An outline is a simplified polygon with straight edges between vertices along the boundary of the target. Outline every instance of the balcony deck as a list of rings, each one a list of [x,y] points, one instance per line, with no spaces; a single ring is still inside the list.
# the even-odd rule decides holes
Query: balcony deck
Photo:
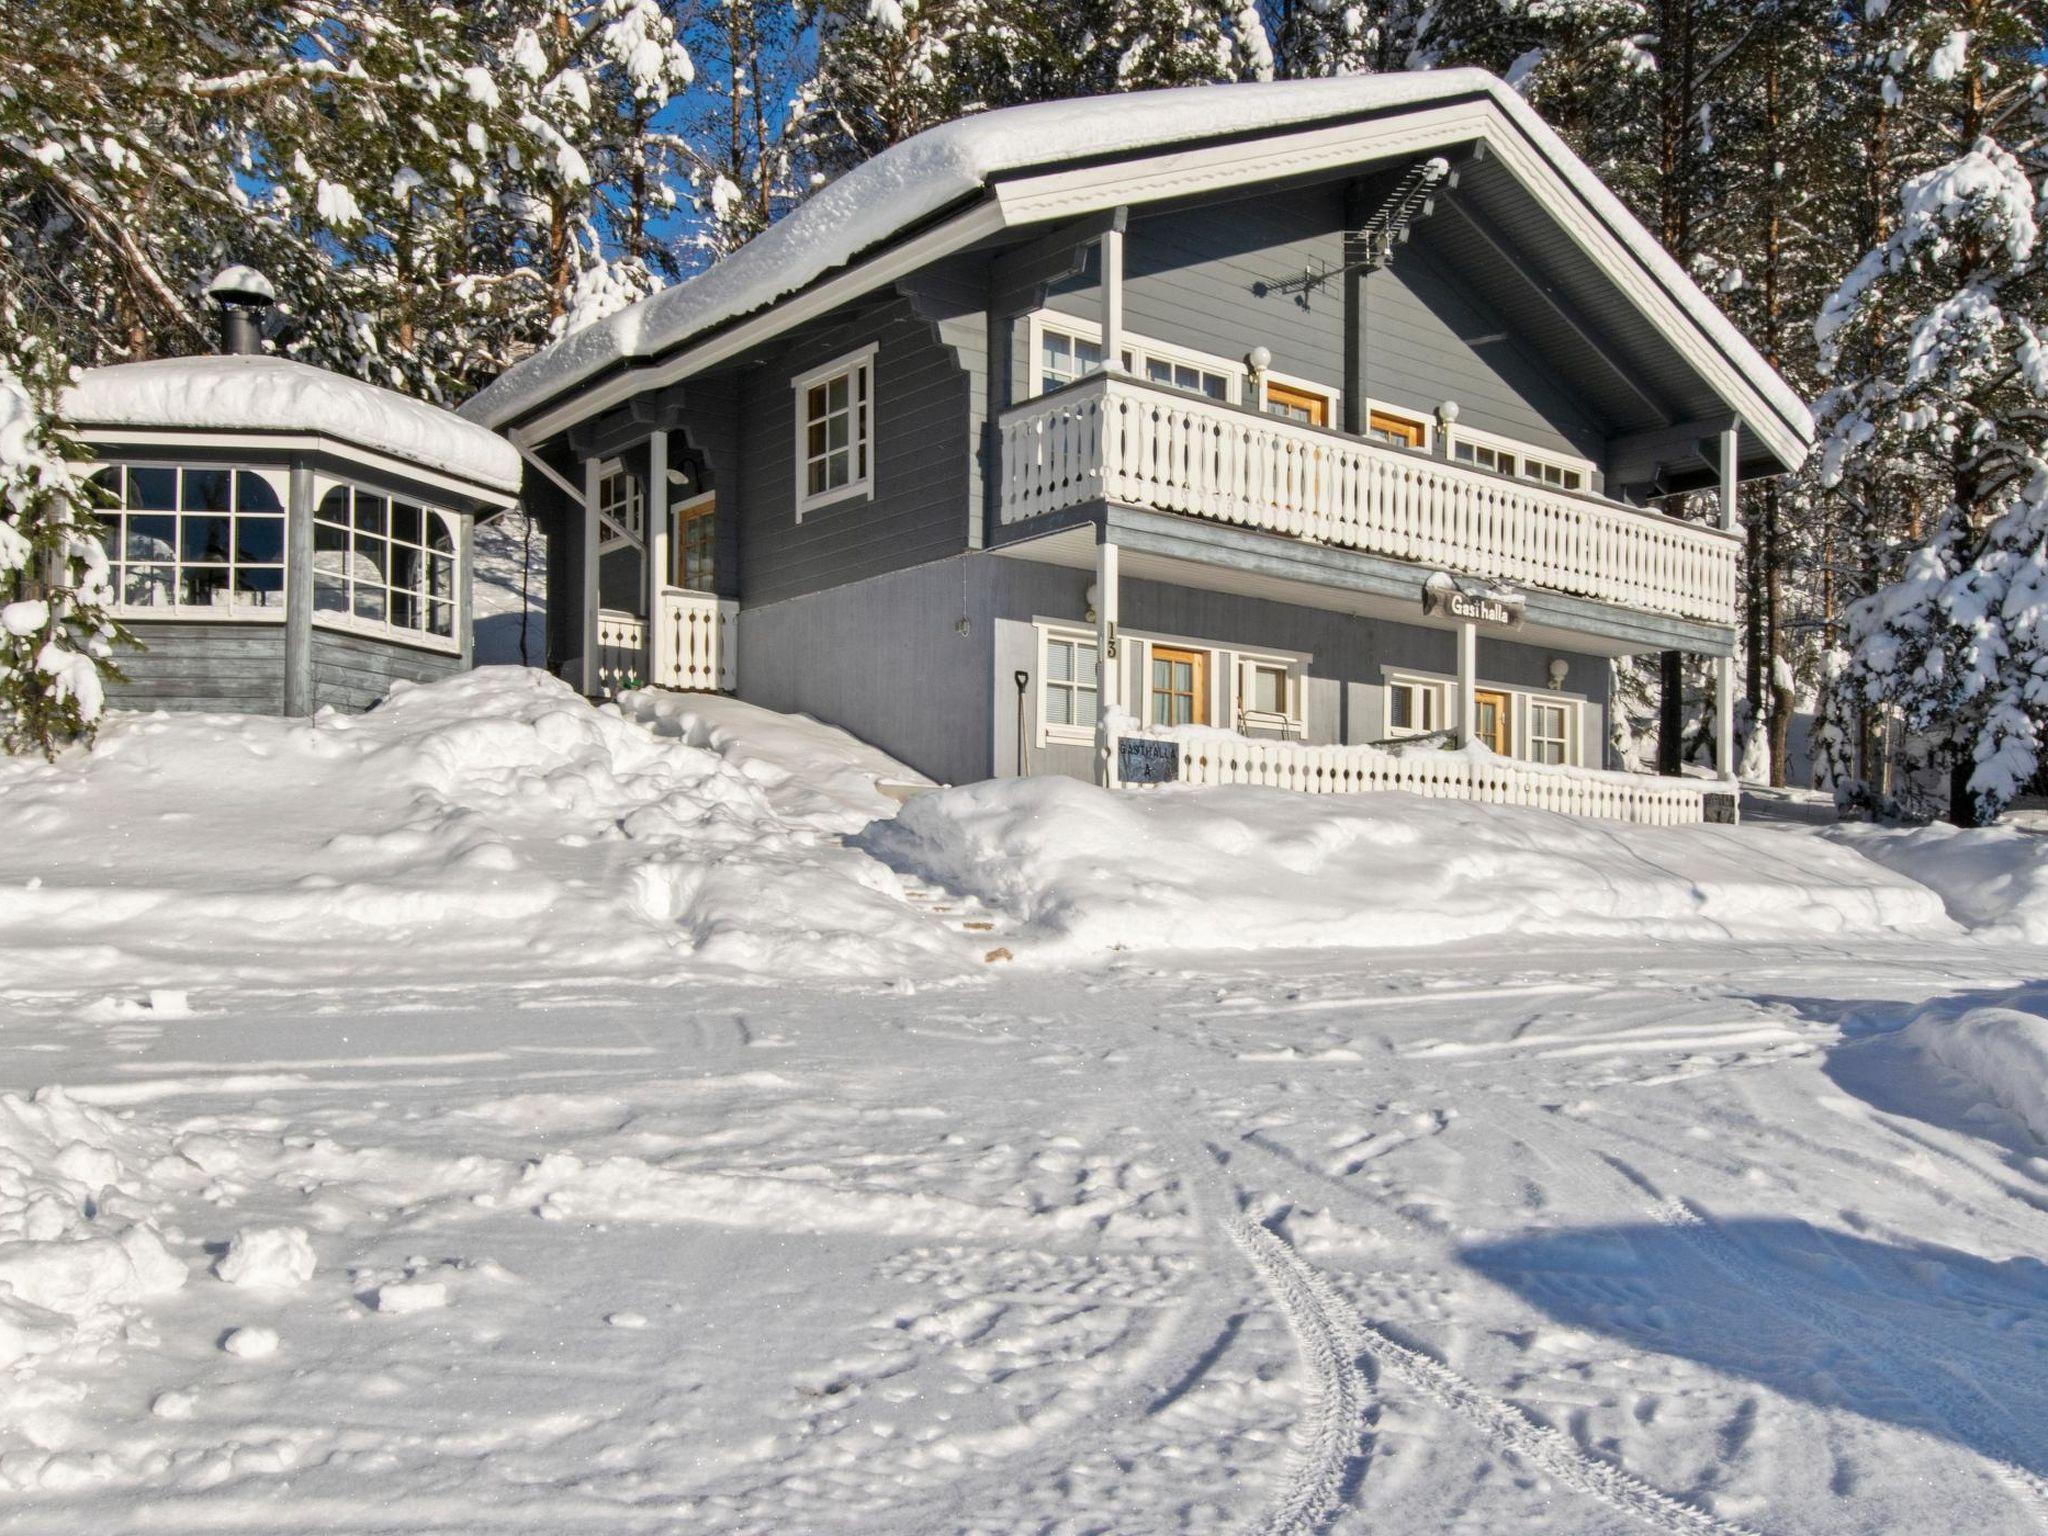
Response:
[[[1002,416],[998,520],[1007,529],[1076,506],[1102,502],[1166,511],[1414,564],[1420,572],[1445,570],[1728,629],[1737,622],[1737,535],[1590,495],[1560,491],[1117,376],[1095,375],[1012,408]]]

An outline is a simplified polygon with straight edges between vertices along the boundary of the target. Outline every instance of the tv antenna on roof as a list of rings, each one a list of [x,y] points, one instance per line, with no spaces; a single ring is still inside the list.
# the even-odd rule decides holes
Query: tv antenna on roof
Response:
[[[1357,230],[1346,233],[1343,264],[1337,268],[1305,269],[1300,276],[1259,285],[1259,293],[1300,293],[1305,306],[1307,294],[1350,272],[1376,270],[1390,264],[1395,246],[1407,241],[1412,223],[1433,213],[1436,191],[1456,187],[1458,177],[1447,159],[1439,155],[1411,166]]]

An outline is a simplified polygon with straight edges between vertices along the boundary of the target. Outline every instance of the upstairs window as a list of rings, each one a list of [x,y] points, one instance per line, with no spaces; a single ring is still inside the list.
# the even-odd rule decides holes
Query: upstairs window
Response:
[[[1415,449],[1427,448],[1429,440],[1428,424],[1422,418],[1380,407],[1371,407],[1368,412],[1365,436],[1369,441]]]
[[[201,610],[210,617],[281,619],[284,606],[285,514],[278,488],[266,473],[220,467],[129,465],[103,468],[93,478],[115,504],[100,511],[115,603],[120,609],[152,613]]]
[[[1576,491],[1584,488],[1585,480],[1583,471],[1577,468],[1524,456],[1522,468],[1523,476],[1563,490]]]
[[[1460,462],[1505,475],[1515,475],[1517,467],[1517,455],[1487,444],[1462,439],[1453,445],[1453,458]]]
[[[1156,353],[1143,353],[1144,375],[1149,381],[1221,401],[1229,400],[1231,393],[1231,378],[1228,373],[1200,364],[1160,355]]]
[[[856,497],[873,496],[873,386],[875,349],[872,345],[794,380],[797,411],[796,471],[798,519],[814,508]]]
[[[1082,377],[1102,371],[1102,349],[1100,340],[1045,326],[1039,332],[1039,391],[1049,392]]]

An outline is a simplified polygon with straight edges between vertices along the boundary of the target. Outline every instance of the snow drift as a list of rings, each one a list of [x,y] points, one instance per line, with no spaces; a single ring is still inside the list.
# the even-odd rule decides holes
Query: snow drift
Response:
[[[1827,838],[1932,889],[1943,901],[1951,917],[1984,938],[2031,944],[2048,944],[2048,838],[2011,825],[1965,831],[1945,824],[1908,828],[1883,827],[1864,823],[1847,823],[1828,828]]]
[[[2048,1017],[2008,1007],[1977,1007],[1951,1019],[1938,1006],[1913,1019],[1904,1032],[1905,1041],[1929,1059],[1958,1076],[1970,1090],[2017,1117],[2039,1139],[2048,1144]]]
[[[857,773],[833,804],[776,802],[765,782],[781,770],[753,767],[743,732],[728,729],[723,750],[656,735],[536,670],[494,667],[422,688],[399,684],[386,704],[362,717],[325,713],[309,722],[262,717],[157,715],[116,719],[93,754],[0,765],[0,965],[10,984],[66,991],[119,977],[129,989],[253,980],[433,985],[454,971],[552,975],[614,972],[649,981],[697,966],[758,975],[897,974],[908,964],[966,964],[959,944],[907,906],[891,872],[840,845],[838,833],[893,805],[878,794],[856,807]],[[820,726],[809,753],[829,777],[834,754],[867,750]]]
[[[1070,780],[990,782],[922,796],[864,834],[864,845],[897,867],[974,896],[1018,920],[1044,953],[1064,955],[1115,949],[1228,949],[1437,945],[1485,937],[1784,940],[1855,933],[1951,934],[1956,930],[1934,892],[1808,833],[1721,827],[1650,829],[1395,794],[1314,798],[1263,789],[1165,790],[1113,796]]]

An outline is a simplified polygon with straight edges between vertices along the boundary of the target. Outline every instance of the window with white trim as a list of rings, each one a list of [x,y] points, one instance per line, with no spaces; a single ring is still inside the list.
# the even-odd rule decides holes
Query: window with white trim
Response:
[[[1259,733],[1297,735],[1304,729],[1302,680],[1296,665],[1288,659],[1239,653],[1236,660],[1236,729],[1245,734]]]
[[[1577,491],[1584,488],[1586,482],[1584,470],[1524,455],[1521,467],[1523,477],[1539,481],[1559,489]]]
[[[267,472],[218,466],[108,465],[92,477],[113,503],[98,510],[110,563],[109,579],[117,611],[166,616],[201,613],[211,617],[282,619],[285,605],[285,513],[279,483]]]
[[[1452,457],[1459,462],[1504,475],[1513,475],[1517,472],[1518,455],[1491,445],[1461,438],[1452,444]]]
[[[1041,735],[1047,740],[1092,741],[1098,718],[1099,696],[1098,654],[1095,636],[1072,632],[1041,630]]]
[[[870,346],[794,380],[797,416],[796,469],[798,518],[815,508],[851,498],[872,495],[874,462],[873,432],[874,346]]]
[[[644,501],[640,477],[629,471],[620,461],[614,460],[601,465],[598,492],[598,506],[601,519],[597,536],[601,553],[629,540],[645,541]]]
[[[1572,728],[1575,710],[1571,704],[1546,700],[1532,696],[1528,704],[1527,727],[1525,734],[1528,759],[1538,763],[1565,765],[1574,761],[1573,741],[1575,733]]]
[[[314,622],[452,647],[458,634],[457,528],[450,514],[344,482],[327,488],[316,506],[314,526]]]
[[[1431,424],[1426,417],[1368,400],[1364,435],[1367,440],[1393,446],[1427,451],[1431,445]]]
[[[1391,738],[1426,735],[1446,729],[1447,706],[1447,690],[1444,684],[1421,678],[1389,678],[1386,687],[1386,736]]]
[[[1126,332],[1121,359],[1124,371],[1132,376],[1223,402],[1236,402],[1242,396],[1245,371],[1243,365]],[[1039,392],[1046,392],[1101,370],[1103,358],[1100,326],[1051,312],[1040,312],[1031,320]]]

